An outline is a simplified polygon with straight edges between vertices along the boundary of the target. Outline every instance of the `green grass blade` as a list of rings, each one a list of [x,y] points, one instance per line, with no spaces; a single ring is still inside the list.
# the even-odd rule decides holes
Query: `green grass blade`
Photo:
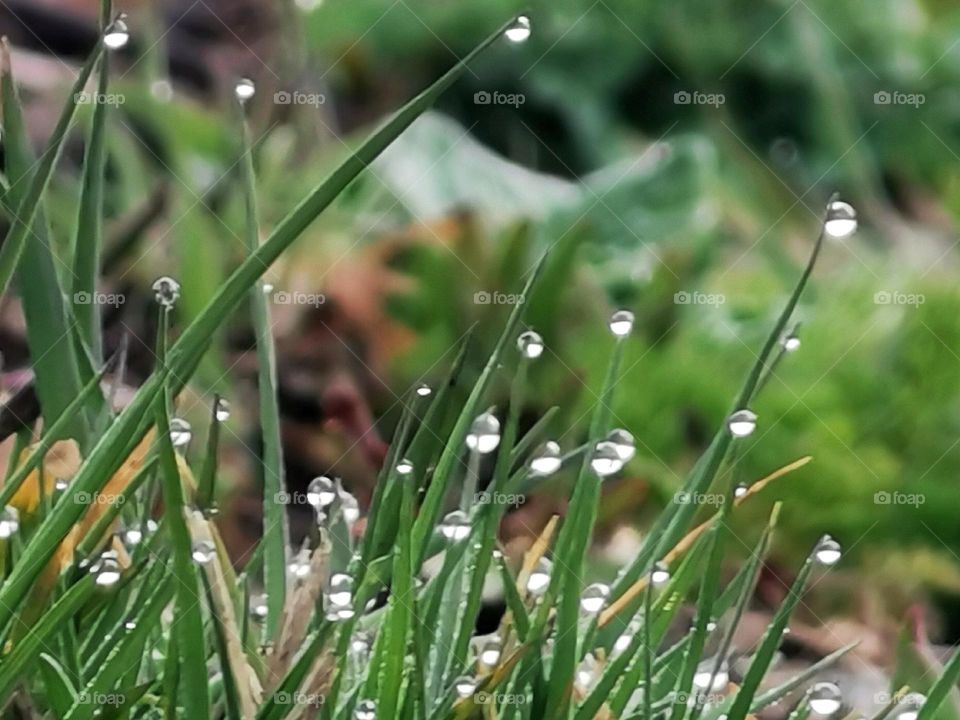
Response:
[[[97,291],[97,279],[100,271],[101,246],[103,231],[103,193],[105,162],[105,138],[107,119],[108,103],[100,100],[106,97],[108,90],[109,66],[109,53],[101,56],[97,83],[98,101],[93,103],[92,121],[87,139],[83,164],[79,206],[73,253],[73,278],[71,294],[74,298],[86,296],[91,299]],[[93,353],[95,363],[102,358],[101,318],[100,304],[96,302],[77,303],[74,313],[77,319],[79,332]]]
[[[49,609],[27,635],[18,641],[0,665],[0,705],[5,704],[10,694],[25,674],[28,666],[62,628],[64,623],[74,616],[91,596],[95,588],[95,578],[91,575],[87,575],[68,589],[66,593]]]
[[[208,717],[209,703],[203,621],[198,600],[201,591],[197,568],[192,558],[192,542],[184,514],[185,506],[180,476],[170,436],[169,423],[164,395],[161,393],[155,403],[160,470],[162,477],[165,517],[173,549],[173,561],[177,592],[177,621],[174,626],[181,663],[180,675],[183,683],[184,709],[189,717]]]
[[[75,701],[77,693],[68,674],[61,664],[54,657],[42,652],[38,660],[38,665],[43,682],[46,698],[54,712],[56,716],[63,717]]]
[[[917,720],[933,720],[942,704],[946,701],[960,679],[960,651],[956,651],[944,667],[942,672],[926,695],[926,700],[920,709]]]
[[[285,491],[284,469],[277,388],[277,368],[270,313],[262,282],[254,282],[250,297],[257,351],[260,424],[263,438],[262,477],[263,535],[261,542],[264,546],[263,562],[264,582],[267,589],[267,615],[264,628],[265,637],[273,638],[278,630],[286,597],[287,521],[285,505],[277,500]],[[242,122],[242,165],[245,213],[245,239],[249,258],[254,256],[260,246],[255,172],[247,122]]]
[[[756,692],[773,659],[793,610],[799,602],[814,564],[812,553],[805,562],[785,599],[781,604],[767,628],[728,713],[728,720],[744,720],[754,702]]]
[[[60,156],[76,111],[79,95],[84,89],[95,65],[103,52],[102,40],[99,40],[75,79],[70,95],[60,116],[38,166],[31,178],[26,193],[16,209],[14,222],[0,250],[0,295],[6,292],[18,263],[25,244],[31,231],[31,227],[40,207],[42,196],[48,185],[56,163]],[[0,71],[6,76],[10,75],[9,50],[5,45],[2,51],[2,67]]]
[[[211,613],[211,621],[215,643],[221,671],[225,701],[225,717],[229,720],[241,720],[242,718],[236,680],[231,664],[226,634],[228,630],[224,621],[216,611],[216,604],[210,582],[205,573],[201,572],[200,576]]]
[[[208,510],[213,506],[215,498],[215,484],[218,467],[218,461],[220,430],[221,421],[217,418],[222,397],[217,393],[214,398],[207,440],[206,452],[197,485],[196,506],[202,511]]]

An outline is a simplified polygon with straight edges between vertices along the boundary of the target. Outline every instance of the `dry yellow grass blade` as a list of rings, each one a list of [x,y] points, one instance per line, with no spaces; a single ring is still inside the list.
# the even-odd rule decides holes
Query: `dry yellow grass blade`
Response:
[[[762,490],[772,482],[804,466],[812,460],[812,456],[804,456],[780,468],[752,484],[744,494],[734,500],[734,505],[738,506]],[[647,576],[642,577],[613,602],[601,613],[598,623],[598,627],[603,627],[643,592],[647,584]],[[689,549],[698,538],[711,527],[717,516],[716,514],[686,534],[664,557],[663,561],[669,564]]]
[[[540,534],[525,555],[518,578],[518,587],[522,589],[526,587],[530,575],[542,557],[545,555],[549,548],[559,522],[559,516],[553,515],[550,519]]]
[[[31,515],[39,506],[41,501],[40,478],[43,478],[43,496],[53,494],[56,480],[71,478],[78,471],[82,461],[78,445],[74,440],[68,439],[55,442],[47,452],[40,467],[29,474],[11,498],[10,503],[21,515]],[[31,446],[23,449],[18,459],[18,467],[23,465],[37,447]]]
[[[230,668],[233,673],[242,717],[254,717],[263,697],[263,690],[258,676],[250,666],[241,641],[239,628],[225,568],[230,568],[215,528],[199,511],[187,512],[187,522],[193,541],[209,541],[214,543],[218,550],[214,561],[203,565],[202,570],[206,576],[210,587],[214,613],[223,627],[227,653],[229,658]]]

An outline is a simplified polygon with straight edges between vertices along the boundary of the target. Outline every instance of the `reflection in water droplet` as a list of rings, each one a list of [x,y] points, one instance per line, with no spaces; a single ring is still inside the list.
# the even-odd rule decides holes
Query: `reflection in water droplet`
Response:
[[[550,583],[552,567],[552,563],[546,558],[541,558],[529,576],[526,587],[528,593],[534,596],[539,596],[545,593]]]
[[[590,466],[597,475],[602,478],[609,476],[619,471],[624,466],[617,448],[614,443],[607,441],[601,441],[596,445],[590,461]]]
[[[801,344],[800,338],[796,335],[791,333],[783,338],[782,345],[784,350],[789,353],[794,352],[800,348]]]
[[[466,444],[469,449],[480,454],[485,454],[493,451],[500,443],[500,422],[492,413],[486,412],[477,417],[473,422],[466,438]]]
[[[661,562],[657,562],[651,574],[651,580],[654,586],[661,586],[668,582],[670,578],[670,574],[669,570],[665,564]]]
[[[611,315],[609,322],[609,328],[613,335],[619,338],[626,337],[631,332],[634,321],[634,314],[628,310],[618,310]]]
[[[470,521],[466,513],[458,509],[447,514],[440,523],[439,529],[444,538],[456,542],[464,539],[469,536],[471,528]]]
[[[0,513],[0,539],[6,539],[12,536],[19,528],[19,515],[17,509],[11,506],[5,506]]]
[[[536,359],[541,355],[544,349],[544,342],[541,336],[537,333],[533,331],[526,331],[520,335],[517,341],[517,345],[523,356],[528,359]]]
[[[477,682],[472,676],[460,676],[454,683],[455,692],[459,698],[467,698],[473,695],[477,687]]]
[[[525,15],[519,15],[516,20],[505,32],[506,38],[512,42],[519,43],[526,41],[531,36],[531,25],[529,17]]]
[[[558,443],[551,441],[547,441],[533,454],[529,462],[529,467],[532,474],[539,476],[548,476],[558,471],[562,465],[561,452]]]
[[[836,238],[844,238],[856,231],[858,225],[856,212],[852,206],[847,203],[837,200],[829,204],[827,211],[824,227],[825,232],[829,235]]]
[[[156,301],[162,306],[166,308],[172,308],[176,303],[180,296],[181,289],[179,283],[174,279],[168,276],[164,276],[157,279],[153,284],[152,288],[155,294]]]
[[[192,437],[192,429],[189,422],[181,418],[172,418],[169,423],[170,441],[175,448],[182,447],[188,444]]]
[[[836,684],[829,682],[821,682],[816,684],[810,689],[808,702],[811,709],[816,713],[820,715],[832,715],[838,711],[842,704],[842,696],[839,688]]]
[[[327,600],[330,607],[335,610],[350,608],[353,602],[353,579],[350,575],[343,573],[335,573],[330,579],[327,596]]]
[[[580,599],[580,607],[583,612],[589,614],[596,614],[605,606],[611,589],[606,584],[600,583],[595,583],[586,587],[583,592]]]
[[[340,503],[340,508],[347,526],[351,526],[356,523],[360,516],[359,504],[355,496],[346,490],[341,489],[338,494]]]
[[[727,422],[728,428],[732,435],[739,438],[748,436],[753,433],[756,427],[757,419],[757,415],[748,409],[743,409],[735,412],[730,415]]]
[[[215,409],[215,419],[219,422],[224,422],[229,419],[231,412],[230,402],[223,398],[218,398]]]
[[[413,463],[408,459],[404,458],[399,461],[396,466],[396,471],[399,475],[404,476],[410,475],[414,469]]]
[[[97,562],[90,566],[90,572],[96,575],[95,583],[100,586],[108,587],[117,583],[121,576],[121,569],[119,564],[111,552],[107,552],[102,554],[100,558]]]
[[[191,554],[194,561],[202,565],[209,563],[214,557],[216,552],[216,548],[213,542],[209,540],[200,540],[193,543]]]
[[[234,90],[236,98],[242,103],[244,103],[253,97],[256,91],[254,83],[249,78],[242,78],[236,85]]]
[[[494,638],[487,641],[481,648],[479,658],[481,664],[488,667],[495,667],[501,658],[502,647],[499,639]]]
[[[317,476],[309,484],[307,490],[307,502],[312,506],[316,508],[324,508],[333,503],[336,498],[336,486],[334,481],[330,478],[326,476]]]
[[[420,397],[427,397],[432,394],[432,390],[429,386],[425,384],[421,384],[416,390],[416,394]]]
[[[744,496],[748,491],[747,486],[741,483],[736,486],[734,490],[734,497],[739,498]]]
[[[261,623],[265,621],[268,614],[267,596],[262,594],[257,596],[251,597],[250,601],[249,612],[251,620],[257,623]]]
[[[359,701],[354,711],[354,716],[355,720],[376,720],[376,703],[372,700],[367,699]]]
[[[576,673],[576,682],[582,691],[589,690],[597,680],[598,676],[599,667],[595,657],[592,653],[588,653],[578,667]]]
[[[828,535],[825,535],[819,542],[815,550],[815,557],[816,561],[825,566],[831,566],[837,563],[840,559],[842,555],[842,549],[838,542]]]
[[[122,17],[117,19],[106,29],[103,39],[104,45],[111,50],[117,50],[123,48],[129,42],[129,29]]]
[[[607,441],[613,443],[619,457],[624,464],[634,457],[636,450],[634,436],[626,430],[617,428],[611,431],[607,437]]]

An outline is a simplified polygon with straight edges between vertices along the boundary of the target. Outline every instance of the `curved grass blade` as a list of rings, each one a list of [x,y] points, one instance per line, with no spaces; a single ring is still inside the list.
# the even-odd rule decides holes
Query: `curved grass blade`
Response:
[[[63,717],[76,700],[76,690],[65,669],[55,658],[42,652],[38,659],[38,665],[43,682],[46,698],[57,717]]]
[[[62,630],[63,624],[75,616],[91,596],[96,586],[94,576],[88,574],[68,589],[31,630],[28,634],[19,640],[0,665],[0,705],[5,704],[16,685],[25,675],[28,666],[55,635]]]

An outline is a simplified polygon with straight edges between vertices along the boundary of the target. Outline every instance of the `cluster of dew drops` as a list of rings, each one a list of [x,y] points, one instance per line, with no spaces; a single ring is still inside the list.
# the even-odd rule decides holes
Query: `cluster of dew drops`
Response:
[[[321,475],[309,483],[306,500],[315,510],[319,524],[325,522],[334,508],[350,527],[361,517],[357,499],[342,487],[340,480]],[[626,430],[615,429],[593,447],[589,466],[600,479],[617,474],[636,453],[634,437]],[[355,616],[353,578],[347,573],[334,573],[328,583],[324,599],[328,620],[347,620]],[[493,452],[500,444],[500,421],[489,411],[475,418],[465,439],[468,451],[481,455]],[[834,199],[828,206],[823,228],[827,236],[844,239],[857,229],[857,214],[850,204]],[[558,442],[551,440],[542,444],[527,461],[530,475],[543,478],[560,471],[564,459]],[[835,683],[819,682],[807,692],[809,707],[820,716],[834,715],[842,705],[842,694]],[[95,584],[109,588],[121,579],[121,567],[114,551],[105,551],[94,562],[82,561],[96,577]],[[469,514],[456,509],[444,517],[437,530],[450,543],[468,539],[471,529]],[[606,606],[612,589],[605,583],[593,583],[584,588],[579,605],[585,617],[599,614]],[[526,578],[525,590],[534,599],[545,594],[551,582],[552,563],[542,556]],[[757,415],[747,407],[733,412],[725,424],[732,438],[749,437],[757,427]],[[163,309],[172,309],[180,296],[180,284],[171,277],[161,277],[152,285],[156,300]],[[128,44],[131,35],[122,14],[104,31],[103,42],[108,50],[120,50]],[[832,566],[842,557],[839,543],[825,535],[814,548],[813,559],[823,566]],[[725,686],[729,676],[723,664],[696,673],[694,683],[699,690]],[[530,329],[519,336],[517,346],[525,360],[540,358],[546,347],[540,335]],[[629,310],[617,310],[609,319],[609,331],[618,339],[625,339],[632,331],[634,316]],[[185,448],[193,437],[189,423],[180,417],[170,419],[170,439],[174,448]],[[487,640],[478,650],[478,663],[485,668],[495,668],[501,657],[501,642],[495,638]],[[503,33],[508,41],[521,44],[531,36],[530,17],[521,14]],[[372,641],[367,632],[357,631],[350,640],[349,653],[362,665],[369,656]],[[16,508],[8,506],[0,510],[0,541],[12,537],[20,527]],[[910,693],[899,702],[898,720],[915,720],[925,698],[918,693]],[[192,547],[192,557],[198,564],[209,564],[217,553],[212,540],[198,540]],[[120,535],[126,544],[135,545],[158,527],[151,519],[143,527],[123,530]],[[578,686],[589,687],[595,678],[596,660],[588,654],[576,674]],[[465,675],[453,682],[456,695],[465,699],[475,693],[479,680]],[[668,567],[659,561],[652,566],[648,581],[655,587],[663,586],[671,579]],[[376,720],[375,701],[363,699],[355,706],[354,720]],[[304,578],[310,571],[309,558],[300,553],[288,566],[293,578]],[[243,78],[233,88],[238,101],[243,104],[256,94],[253,81]],[[637,627],[632,622],[614,644],[613,653],[623,652],[632,644]],[[262,621],[267,615],[266,596],[251,598],[250,613],[254,620]],[[213,414],[219,423],[230,417],[229,402],[219,398]],[[800,339],[793,333],[781,339],[782,351],[792,353],[800,348]],[[399,476],[413,473],[413,465],[404,458],[394,467]],[[422,385],[415,391],[420,398],[431,395],[430,386]],[[739,497],[748,491],[741,485],[734,493]],[[65,483],[57,483],[57,489],[65,490]],[[132,630],[135,626],[132,620],[125,625]]]

